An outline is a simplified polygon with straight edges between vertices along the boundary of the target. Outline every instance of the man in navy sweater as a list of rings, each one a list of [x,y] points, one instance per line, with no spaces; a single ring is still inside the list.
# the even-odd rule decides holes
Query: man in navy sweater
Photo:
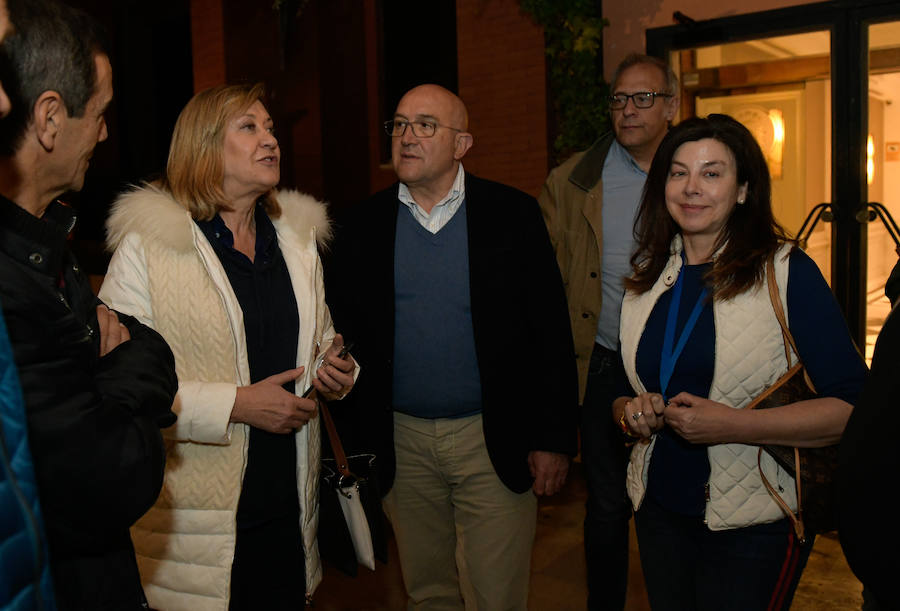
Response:
[[[400,182],[355,208],[337,237],[326,276],[326,292],[335,322],[344,328],[366,370],[346,407],[346,446],[377,453],[385,508],[396,534],[404,580],[413,608],[444,609],[525,609],[536,517],[536,495],[556,494],[566,479],[569,457],[576,452],[577,382],[573,347],[561,278],[536,199],[517,190],[467,174],[460,161],[473,144],[463,101],[442,87],[425,84],[406,93],[385,129],[392,138],[392,163]]]

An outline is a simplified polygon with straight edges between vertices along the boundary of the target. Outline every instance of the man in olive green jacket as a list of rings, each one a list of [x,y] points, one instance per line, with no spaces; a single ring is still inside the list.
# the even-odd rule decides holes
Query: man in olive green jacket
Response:
[[[576,154],[551,172],[538,198],[565,284],[578,368],[582,447],[581,451],[588,487],[588,497],[584,539],[587,564],[590,609],[623,609],[625,601],[630,509],[625,492],[625,469],[627,454],[610,412],[620,363],[618,353],[618,330],[623,291],[622,278],[630,274],[630,257],[634,249],[633,224],[650,163],[678,108],[678,82],[670,68],[659,59],[633,53],[624,59],[615,72],[610,103],[613,131],[600,138],[589,150]]]

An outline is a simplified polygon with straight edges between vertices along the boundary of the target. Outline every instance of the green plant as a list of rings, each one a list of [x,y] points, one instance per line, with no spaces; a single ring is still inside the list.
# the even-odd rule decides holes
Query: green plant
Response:
[[[553,113],[551,132],[555,133],[553,151],[556,161],[563,160],[573,152],[587,148],[601,135],[609,129],[608,96],[610,87],[603,78],[602,61],[602,30],[609,22],[600,15],[600,0],[520,0],[520,8],[545,30],[545,48],[549,69],[549,84]]]

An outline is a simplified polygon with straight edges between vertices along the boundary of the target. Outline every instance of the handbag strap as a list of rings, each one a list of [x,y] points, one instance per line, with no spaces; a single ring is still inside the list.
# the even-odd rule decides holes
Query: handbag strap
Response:
[[[761,462],[761,457],[764,449],[761,446],[758,451],[758,466],[762,482],[767,490],[782,510],[790,519],[799,542],[802,544],[806,542],[805,531],[805,527],[802,515],[802,510],[800,476],[799,470],[795,470],[795,479],[797,488],[798,502],[798,512],[795,516],[795,514],[771,484],[762,471]],[[799,468],[800,461],[798,448],[794,447],[794,453],[795,465]]]
[[[359,479],[349,469],[348,463],[342,443],[338,434],[327,406],[323,400],[317,400],[319,410],[324,421],[333,453],[335,457],[337,468],[343,478]]]
[[[785,315],[779,293],[775,274],[774,261],[775,253],[771,253],[767,259],[766,264],[766,273],[769,295],[775,314],[781,328],[784,344],[786,358],[789,368],[791,363],[790,350],[796,355],[799,363],[800,361],[799,353],[794,339],[787,324]],[[803,373],[805,382],[812,391],[817,392],[804,367]]]
[[[782,332],[785,354],[789,370],[782,376],[768,389],[753,401],[748,407],[756,408],[764,397],[770,394],[794,375],[798,369],[802,369],[805,382],[812,391],[817,392],[801,360],[793,337],[788,327],[780,297],[775,273],[774,260],[775,254],[773,251],[766,260],[766,275],[770,300]],[[791,520],[798,539],[801,543],[805,541],[805,529],[803,518],[802,485],[801,467],[799,450],[795,445],[794,449],[794,477],[796,489],[798,510],[796,515],[771,484],[763,472],[761,465],[762,447],[758,450],[758,467],[762,482],[772,497]],[[791,349],[797,358],[797,363],[791,368]]]

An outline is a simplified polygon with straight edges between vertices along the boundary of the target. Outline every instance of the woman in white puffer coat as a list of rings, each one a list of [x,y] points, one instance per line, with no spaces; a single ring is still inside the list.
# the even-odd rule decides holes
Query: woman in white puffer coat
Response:
[[[319,447],[319,429],[315,399],[299,396],[312,384],[323,399],[341,398],[352,386],[357,371],[352,357],[336,358],[344,340],[334,332],[324,295],[318,245],[330,235],[325,206],[307,195],[278,191],[280,154],[271,118],[262,103],[262,86],[218,86],[196,95],[181,112],[173,134],[165,180],[128,191],[117,200],[108,223],[108,246],[115,251],[100,293],[109,306],[132,315],[160,332],[174,351],[180,387],[173,408],[179,419],[167,432],[167,464],[164,488],[156,504],[132,529],[143,584],[152,607],[168,610],[297,609],[322,579],[316,543]],[[314,362],[325,351],[322,367],[313,372]]]

